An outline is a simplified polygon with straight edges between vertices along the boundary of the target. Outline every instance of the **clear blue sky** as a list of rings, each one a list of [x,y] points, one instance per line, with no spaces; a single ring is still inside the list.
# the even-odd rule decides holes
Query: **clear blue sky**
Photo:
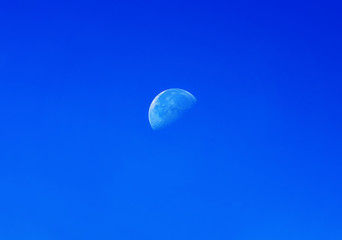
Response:
[[[121,240],[209,240],[284,240],[337,240],[342,239],[342,35],[341,4],[337,1],[168,1],[59,1],[2,1],[0,10],[0,240],[116,239]],[[158,93],[169,88],[184,88],[197,97],[197,104],[184,118],[168,128],[158,132],[151,131],[147,116],[149,104]]]

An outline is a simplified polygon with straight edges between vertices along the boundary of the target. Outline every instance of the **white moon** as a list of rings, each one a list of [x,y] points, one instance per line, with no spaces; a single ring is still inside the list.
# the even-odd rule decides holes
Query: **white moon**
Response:
[[[172,88],[164,91],[160,93],[155,97],[150,106],[148,115],[150,124],[153,130],[157,130],[162,128],[168,125],[176,120],[183,115],[183,113],[193,107],[196,102],[196,98],[192,94],[185,90],[176,88]]]

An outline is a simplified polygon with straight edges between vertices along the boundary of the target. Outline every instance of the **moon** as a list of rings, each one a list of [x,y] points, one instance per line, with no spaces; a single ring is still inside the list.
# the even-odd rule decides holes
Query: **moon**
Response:
[[[192,94],[185,90],[177,88],[171,88],[160,93],[154,98],[149,108],[148,118],[152,129],[154,130],[158,130],[165,127],[174,122],[182,116],[185,112],[193,107],[196,102],[196,98]]]

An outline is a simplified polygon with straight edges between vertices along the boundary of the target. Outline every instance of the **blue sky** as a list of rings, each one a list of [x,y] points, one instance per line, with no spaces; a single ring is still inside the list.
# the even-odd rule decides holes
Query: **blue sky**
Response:
[[[0,7],[0,111],[0,239],[12,240],[23,239],[45,240],[66,239],[178,239],[244,240],[251,239],[333,240],[342,239],[342,191],[341,187],[342,131],[341,8],[339,1],[230,2],[142,1],[26,1],[6,1]],[[197,104],[188,114],[170,127],[157,132],[151,130],[147,117],[149,105],[158,93],[169,88],[184,88],[197,98]]]

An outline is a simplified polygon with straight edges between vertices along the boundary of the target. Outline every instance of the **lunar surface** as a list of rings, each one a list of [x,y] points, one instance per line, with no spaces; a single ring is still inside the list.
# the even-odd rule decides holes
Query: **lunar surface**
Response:
[[[181,117],[185,112],[193,107],[196,102],[196,98],[189,92],[182,89],[173,88],[164,91],[157,95],[152,102],[150,106],[148,115],[150,124],[153,130],[157,130],[165,127],[172,123]]]

